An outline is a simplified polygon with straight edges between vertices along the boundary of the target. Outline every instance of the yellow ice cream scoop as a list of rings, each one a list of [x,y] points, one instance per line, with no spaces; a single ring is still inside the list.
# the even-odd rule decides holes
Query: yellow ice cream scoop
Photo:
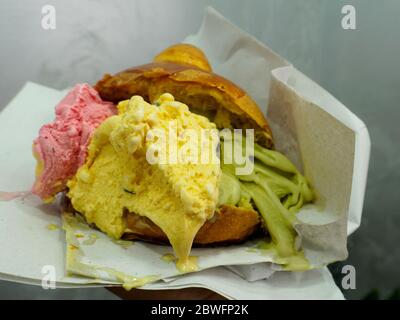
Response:
[[[101,230],[116,239],[120,238],[125,232],[129,232],[124,216],[127,211],[149,219],[166,234],[178,258],[177,265],[182,272],[191,271],[195,266],[191,265],[189,256],[193,240],[202,225],[213,216],[218,202],[218,194],[221,171],[219,160],[216,151],[219,140],[215,125],[206,118],[190,112],[185,104],[175,101],[171,94],[163,94],[154,105],[147,103],[139,95],[118,104],[118,114],[107,119],[96,130],[91,141],[86,162],[78,171],[75,177],[68,182],[69,191],[68,195],[75,210],[83,214],[88,222],[94,224]]]

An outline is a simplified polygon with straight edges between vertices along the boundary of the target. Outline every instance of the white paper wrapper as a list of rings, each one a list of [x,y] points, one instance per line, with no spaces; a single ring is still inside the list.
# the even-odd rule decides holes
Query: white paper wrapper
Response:
[[[315,204],[306,206],[298,215],[301,222],[296,227],[301,236],[306,255],[314,266],[320,266],[347,257],[346,242],[347,235],[359,226],[366,181],[370,144],[368,133],[363,123],[339,102],[281,58],[263,45],[228,22],[213,9],[208,9],[198,34],[189,37],[184,41],[196,44],[205,51],[215,71],[243,87],[265,109],[269,106],[268,115],[274,135],[277,149],[289,156],[304,172],[317,191],[318,199]],[[121,277],[140,278],[151,276],[167,280],[144,287],[154,288],[198,285],[202,275],[219,275],[211,283],[204,280],[204,285],[217,291],[219,284],[230,292],[224,295],[233,298],[243,297],[243,287],[269,298],[274,288],[259,280],[271,277],[293,284],[292,288],[307,287],[308,278],[318,281],[329,281],[331,292],[337,290],[331,278],[326,277],[327,269],[302,273],[298,282],[293,282],[293,273],[284,272],[272,276],[271,264],[273,257],[256,250],[249,250],[255,243],[251,243],[223,248],[193,249],[192,255],[198,256],[200,269],[210,269],[197,274],[180,276],[172,263],[165,262],[160,258],[166,253],[172,253],[172,248],[138,242],[127,248],[113,242],[102,233],[79,226],[67,229],[69,246],[65,241],[65,233],[62,229],[48,230],[48,224],[62,224],[56,206],[42,205],[38,199],[30,197],[0,203],[0,238],[1,244],[0,277],[16,279],[23,282],[36,282],[42,279],[42,266],[53,265],[57,271],[56,276],[60,286],[87,285],[91,283],[122,283]],[[31,144],[41,125],[53,119],[55,105],[66,93],[28,83],[0,115],[0,140],[5,151],[0,154],[1,191],[28,191],[32,185],[35,162],[31,154]],[[235,290],[230,291],[221,284],[231,281],[236,273],[248,280]],[[81,243],[89,238],[96,233],[96,241],[87,245]],[[65,259],[66,252],[75,259]],[[80,250],[71,249],[71,244],[75,244]],[[229,266],[231,271],[216,266]]]

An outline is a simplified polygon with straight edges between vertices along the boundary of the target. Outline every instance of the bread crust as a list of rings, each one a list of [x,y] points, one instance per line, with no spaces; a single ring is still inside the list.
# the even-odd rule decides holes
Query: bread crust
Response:
[[[193,243],[196,246],[205,246],[238,243],[245,241],[260,227],[260,222],[258,213],[252,210],[225,205],[223,205],[215,213],[214,217],[203,225],[198,232]],[[167,237],[163,231],[149,219],[133,213],[126,213],[126,222],[128,231],[124,234],[123,238],[132,240],[137,239],[158,243],[168,244],[169,242]]]
[[[203,51],[196,47],[192,45],[183,43],[179,43],[171,46],[164,50],[154,57],[153,62],[168,62],[184,64],[191,66],[195,66],[204,71],[211,72],[212,70],[208,60]]]
[[[268,122],[258,106],[245,91],[227,79],[209,71],[199,63],[195,63],[186,57],[191,54],[185,51],[186,45],[177,45],[169,48],[156,56],[155,62],[131,68],[114,75],[106,74],[95,86],[102,99],[116,103],[122,100],[130,99],[134,95],[140,95],[146,100],[152,103],[162,94],[166,92],[171,93],[177,100],[187,104],[193,112],[204,114],[217,124],[220,129],[224,128],[224,122],[220,123],[217,119],[224,112],[229,115],[232,121],[228,123],[234,128],[245,129],[255,129],[256,141],[262,145],[269,148],[273,146],[272,134]],[[196,62],[200,59],[192,59]]]

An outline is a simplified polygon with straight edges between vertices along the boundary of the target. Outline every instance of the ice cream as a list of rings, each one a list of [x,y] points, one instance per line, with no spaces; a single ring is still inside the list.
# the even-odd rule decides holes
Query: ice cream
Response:
[[[41,127],[39,135],[33,142],[33,153],[37,161],[36,174],[36,179],[31,191],[45,201],[51,201],[55,194],[65,189],[67,181],[74,176],[79,167],[84,163],[87,155],[87,148],[94,130],[107,118],[115,114],[116,110],[115,106],[111,103],[102,101],[97,91],[87,84],[77,84],[55,108],[56,116],[54,121]]]
[[[220,203],[228,203],[242,207],[255,207],[262,217],[264,226],[269,233],[270,238],[262,245],[262,249],[268,249],[275,257],[276,261],[283,265],[285,269],[305,271],[310,268],[309,262],[305,257],[303,251],[296,246],[297,233],[293,226],[296,221],[296,214],[304,204],[313,201],[315,195],[307,180],[285,156],[277,151],[266,149],[254,143],[253,157],[254,161],[254,169],[251,174],[243,175],[235,175],[236,163],[228,164],[222,163],[222,176],[220,188]],[[221,154],[223,159],[224,149],[222,143]]]
[[[171,94],[163,94],[159,99],[158,106],[147,103],[139,96],[135,96],[128,100],[120,102],[118,106],[119,114],[109,118],[96,129],[89,147],[89,154],[86,162],[78,171],[75,177],[68,182],[69,191],[68,195],[75,210],[83,214],[89,223],[93,223],[101,230],[114,238],[120,238],[127,229],[124,215],[126,211],[148,218],[161,228],[167,236],[178,258],[177,266],[182,271],[192,271],[195,267],[191,262],[189,255],[193,240],[201,226],[214,214],[218,200],[218,189],[221,172],[219,160],[215,151],[219,141],[218,136],[211,136],[216,127],[205,117],[191,113],[185,104],[175,101]],[[196,146],[202,148],[202,155],[208,150],[210,158],[201,163],[184,159],[177,161],[163,161],[162,156],[152,164],[149,158],[149,151],[155,151],[159,155],[165,151],[169,157],[173,150],[184,157],[189,147],[193,147],[185,135],[188,129],[193,133],[200,133],[204,129],[211,133],[204,141],[209,141],[209,150],[202,145]],[[165,132],[165,148],[153,150],[156,141],[162,141],[161,136],[156,139],[152,134]],[[177,150],[173,149],[173,134],[172,126],[176,128]]]

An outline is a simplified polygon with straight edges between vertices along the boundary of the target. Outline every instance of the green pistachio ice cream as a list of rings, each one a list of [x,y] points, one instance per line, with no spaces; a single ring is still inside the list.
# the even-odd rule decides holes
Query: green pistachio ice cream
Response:
[[[219,204],[228,204],[249,209],[254,209],[259,212],[262,218],[263,227],[268,231],[270,239],[258,247],[274,254],[276,262],[283,265],[286,270],[308,270],[310,266],[301,249],[296,247],[295,242],[297,234],[293,226],[296,221],[296,214],[304,204],[313,201],[314,195],[306,179],[286,157],[277,151],[266,149],[254,143],[254,154],[250,157],[254,162],[254,168],[251,174],[243,175],[236,175],[237,164],[227,164],[223,162],[224,156],[223,143],[221,149],[221,166],[223,174],[221,178]]]

